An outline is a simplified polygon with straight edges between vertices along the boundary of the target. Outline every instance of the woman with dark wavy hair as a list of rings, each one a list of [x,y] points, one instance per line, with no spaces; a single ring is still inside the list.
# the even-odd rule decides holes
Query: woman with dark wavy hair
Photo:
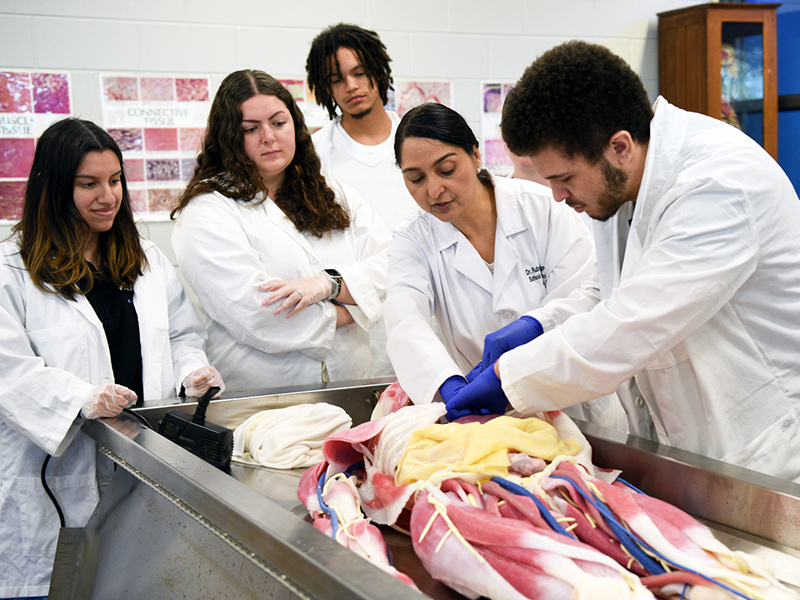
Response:
[[[90,121],[67,118],[50,126],[39,139],[26,189],[22,217],[9,239],[0,244],[0,445],[2,489],[0,496],[0,597],[34,597],[47,595],[59,526],[84,527],[111,472],[111,462],[97,454],[94,442],[79,431],[82,420],[116,416],[129,404],[173,396],[181,391],[199,397],[212,385],[223,387],[219,374],[208,363],[204,350],[205,332],[171,263],[154,245],[139,236],[134,222],[119,148],[109,134]],[[51,487],[59,504],[55,504],[45,495]]]
[[[276,79],[261,71],[242,69],[225,77],[212,103],[207,130],[195,173],[172,215],[178,219],[171,239],[182,271],[206,313],[210,353],[229,385],[238,390],[370,377],[372,371],[367,330],[380,319],[380,305],[384,296],[390,234],[356,192],[324,178],[302,115],[289,92]]]

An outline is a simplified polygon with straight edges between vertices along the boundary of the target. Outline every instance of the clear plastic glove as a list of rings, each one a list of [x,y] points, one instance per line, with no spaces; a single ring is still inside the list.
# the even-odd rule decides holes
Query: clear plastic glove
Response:
[[[504,414],[508,407],[508,400],[502,389],[500,380],[495,373],[494,366],[490,364],[489,368],[485,369],[470,383],[459,388],[446,403],[447,410],[446,418],[451,421],[470,414]]]
[[[316,276],[284,281],[276,279],[259,285],[259,291],[266,292],[274,292],[261,302],[264,307],[283,299],[282,303],[273,311],[273,315],[277,315],[287,310],[291,309],[285,317],[289,318],[294,316],[313,303],[328,299],[333,291],[333,282],[327,274],[323,273]]]
[[[481,370],[485,371],[488,366],[492,365],[507,351],[531,341],[543,333],[543,329],[540,321],[526,315],[485,337],[483,355],[481,363]]]
[[[137,395],[133,391],[123,386],[112,383],[108,383],[95,387],[91,392],[80,412],[81,416],[85,419],[95,419],[105,417],[114,417],[121,413],[123,409],[137,401]]]
[[[187,397],[200,397],[211,387],[219,387],[220,391],[213,398],[219,397],[225,389],[225,386],[221,376],[214,366],[206,366],[195,370],[185,377],[182,386]]]

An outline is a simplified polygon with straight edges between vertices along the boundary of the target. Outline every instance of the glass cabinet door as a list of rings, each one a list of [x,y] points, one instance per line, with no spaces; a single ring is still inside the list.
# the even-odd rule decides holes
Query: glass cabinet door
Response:
[[[756,141],[777,160],[777,55],[776,10],[780,3],[738,3],[712,2],[659,13],[659,92],[670,102],[682,108],[721,119],[739,128]]]
[[[723,22],[721,28],[721,119],[726,122],[741,129],[763,146],[764,76],[764,39],[762,22]]]

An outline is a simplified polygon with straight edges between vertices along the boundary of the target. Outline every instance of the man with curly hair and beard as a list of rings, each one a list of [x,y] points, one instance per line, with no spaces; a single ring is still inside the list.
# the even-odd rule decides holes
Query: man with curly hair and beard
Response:
[[[326,109],[332,121],[312,135],[313,142],[327,175],[356,190],[391,230],[416,211],[416,204],[406,189],[400,169],[396,166],[393,148],[395,133],[400,119],[396,113],[385,109],[392,83],[390,58],[377,33],[352,24],[338,24],[325,29],[313,40],[306,64],[308,83],[319,105]],[[380,324],[370,332],[374,376],[393,376],[393,371],[385,351],[384,325]]]
[[[530,158],[537,172],[550,182],[554,198],[592,217],[597,250],[597,275],[568,298],[552,302],[486,337],[481,373],[448,407],[452,415],[485,409],[490,390],[501,387],[513,407],[524,413],[555,409],[618,391],[633,434],[772,475],[800,481],[800,363],[797,359],[800,321],[800,248],[795,237],[800,225],[800,200],[783,170],[758,144],[736,128],[706,116],[681,110],[659,97],[652,108],[640,79],[622,59],[598,45],[572,41],[547,51],[525,71],[503,113],[503,136],[511,152]]]

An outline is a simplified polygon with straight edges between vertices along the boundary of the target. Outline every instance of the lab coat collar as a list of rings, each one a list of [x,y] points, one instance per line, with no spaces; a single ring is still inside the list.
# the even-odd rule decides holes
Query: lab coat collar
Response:
[[[286,216],[283,212],[274,202],[271,198],[267,198],[263,204],[266,215],[269,220],[281,228],[291,240],[301,246],[306,253],[310,256],[318,259],[307,239]]]
[[[75,304],[75,308],[82,314],[96,327],[101,330],[105,330],[95,311],[86,297],[82,295],[76,296]]]
[[[150,260],[145,274],[137,278],[133,289],[134,293],[133,301],[139,323],[143,373],[143,386],[144,398],[158,398],[163,395],[162,388],[164,357],[165,348],[169,347],[169,325],[167,313],[160,304],[169,296],[164,284],[166,280],[162,273],[157,276],[151,276],[149,272],[160,268],[155,261]],[[147,249],[151,243],[143,242],[142,247]]]
[[[423,217],[428,223],[432,232],[436,249],[440,253],[459,241],[459,231],[455,226],[448,222],[441,221],[429,213],[425,212]]]
[[[643,174],[638,193],[631,227],[640,240],[644,241],[652,214],[667,185],[672,182],[676,175],[677,165],[681,164],[678,158],[685,137],[687,112],[670,105],[663,97],[659,96],[653,106],[654,114],[650,127],[650,136]]]
[[[474,247],[464,235],[454,227],[458,240],[453,265],[455,270],[467,277],[491,294],[492,289],[492,275],[482,258]]]
[[[104,347],[104,355],[107,361],[107,373],[113,373],[110,357],[110,352],[103,325],[91,304],[84,294],[77,294],[75,300],[70,300],[58,294],[59,300],[67,303],[84,317],[99,333],[98,337],[99,343]],[[50,284],[45,284],[48,289],[55,290]]]
[[[528,229],[520,204],[517,200],[516,192],[514,188],[514,184],[519,183],[512,179],[498,178],[491,176],[492,182],[494,188],[498,223],[498,230],[503,236],[508,237],[515,235]]]
[[[650,135],[642,178],[634,207],[630,228],[625,244],[624,261],[620,270],[614,269],[614,285],[630,276],[636,269],[647,239],[649,228],[654,212],[663,210],[662,196],[664,190],[671,185],[677,175],[677,165],[681,164],[678,158],[685,134],[687,113],[669,104],[664,98],[659,96],[653,106],[654,116],[650,125]],[[616,229],[613,231],[615,265],[619,265],[618,259],[621,249],[618,245],[619,237]],[[612,220],[615,228],[624,227],[624,211],[620,211]]]
[[[519,254],[510,241],[514,236],[529,229],[523,217],[522,208],[514,192],[512,184],[513,180],[492,177],[495,194],[497,217],[497,225],[495,241],[495,256],[494,261],[495,267],[493,281],[493,296],[495,304],[503,300],[502,292],[513,273],[518,272],[520,265]],[[498,306],[493,306],[497,310]]]
[[[476,283],[491,293],[492,285],[492,278],[491,274],[478,253],[469,241],[455,226],[448,222],[443,222],[426,212],[423,216],[429,224],[431,229],[436,249],[440,255],[446,253],[454,245],[452,265],[455,270]]]
[[[84,294],[77,294],[74,300],[70,300],[57,293],[57,297],[62,301],[67,303],[71,306],[87,319],[91,324],[101,331],[103,331],[103,326],[94,309]],[[55,293],[55,288],[49,284],[44,285]]]
[[[512,236],[527,229],[520,206],[516,199],[511,184],[514,181],[491,176],[492,184],[494,188],[499,232],[506,236]],[[433,233],[437,251],[441,253],[445,249],[458,241],[459,232],[455,226],[441,221],[429,213],[423,211],[423,216],[427,221]]]
[[[491,178],[494,186],[497,215],[497,227],[495,237],[495,271],[493,276],[476,250],[463,234],[453,224],[443,222],[429,214],[424,215],[432,229],[437,250],[441,254],[453,245],[457,245],[453,261],[453,268],[470,279],[490,293],[494,293],[502,289],[508,279],[517,267],[518,255],[508,238],[527,229],[520,207],[507,180]]]

